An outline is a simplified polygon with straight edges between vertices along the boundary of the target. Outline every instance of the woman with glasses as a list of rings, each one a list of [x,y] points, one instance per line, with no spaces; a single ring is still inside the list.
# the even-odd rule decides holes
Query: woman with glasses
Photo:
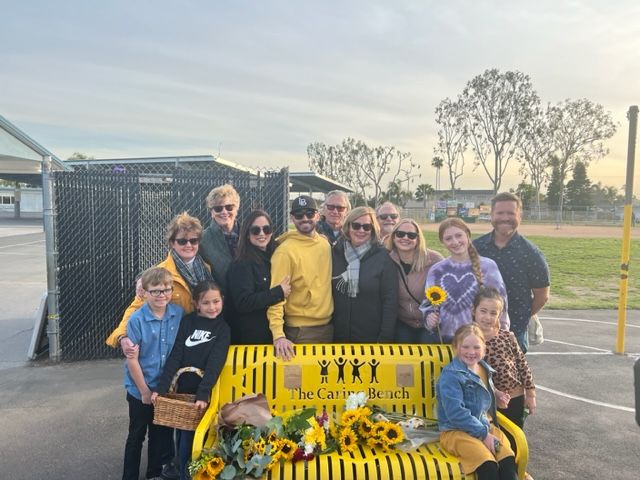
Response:
[[[222,289],[223,293],[227,293],[226,277],[228,268],[235,257],[239,238],[239,227],[237,221],[237,216],[240,205],[240,197],[236,190],[228,183],[211,190],[206,199],[207,206],[210,211],[212,219],[210,226],[205,229],[202,237],[201,252],[202,257],[211,267],[213,277],[215,281]]]
[[[226,303],[230,306],[226,319],[231,326],[231,344],[272,344],[272,337],[266,313],[268,307],[285,299],[289,295],[291,289],[288,277],[283,278],[279,285],[270,288],[271,278],[271,257],[276,246],[270,216],[262,210],[253,210],[242,226],[238,246],[237,258],[230,266],[227,275],[228,294]]]
[[[350,212],[345,221],[343,228],[343,236],[332,249],[332,287],[334,303],[333,321],[334,325],[334,341],[338,343],[390,343],[394,341],[398,302],[398,284],[395,267],[386,250],[379,242],[379,226],[376,220],[374,211],[368,207],[357,207]]]
[[[173,288],[170,302],[181,306],[187,314],[193,311],[192,295],[191,291],[200,281],[212,279],[209,267],[198,253],[203,230],[201,222],[184,211],[173,218],[167,227],[166,238],[170,250],[166,259],[157,265],[169,271],[173,280]],[[108,338],[106,343],[115,348],[121,346],[126,356],[134,354],[137,347],[126,337],[126,328],[130,315],[144,305],[144,299],[137,295],[126,310],[119,325]],[[165,295],[162,291],[156,290],[151,295]]]
[[[415,343],[419,344],[438,343],[437,338],[428,330],[423,327],[423,315],[419,308],[425,298],[425,291],[424,287],[428,271],[432,265],[443,259],[442,254],[427,248],[423,234],[418,225],[413,219],[406,218],[400,220],[393,229],[391,235],[385,239],[385,246],[390,252],[391,259],[395,262],[397,273],[399,303],[396,328],[396,342],[401,343]]]

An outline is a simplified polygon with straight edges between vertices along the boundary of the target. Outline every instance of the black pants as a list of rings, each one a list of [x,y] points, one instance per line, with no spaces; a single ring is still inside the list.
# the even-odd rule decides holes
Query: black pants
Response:
[[[148,457],[146,475],[146,479],[160,476],[163,465],[169,463],[173,457],[173,429],[153,424],[153,406],[145,404],[140,400],[127,393],[126,398],[129,405],[129,431],[125,448],[123,480],[138,480],[140,467],[142,447],[148,429]]]
[[[509,456],[497,463],[493,461],[486,462],[479,466],[477,470],[475,471],[477,480],[517,480],[517,471],[514,457]]]

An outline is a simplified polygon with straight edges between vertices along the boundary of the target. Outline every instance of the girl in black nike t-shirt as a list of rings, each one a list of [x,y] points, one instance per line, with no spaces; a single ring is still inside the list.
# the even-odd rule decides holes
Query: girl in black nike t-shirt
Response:
[[[173,348],[166,362],[156,390],[151,399],[154,403],[159,393],[166,393],[176,372],[182,367],[193,367],[204,372],[202,378],[196,372],[184,372],[177,381],[176,392],[196,394],[196,406],[203,410],[207,408],[211,389],[217,380],[226,359],[230,338],[229,327],[222,317],[223,300],[220,288],[216,283],[207,280],[197,284],[192,293],[195,311],[182,318]],[[194,431],[177,430],[178,450],[180,458],[180,466],[181,480],[189,479],[187,467],[191,455]]]

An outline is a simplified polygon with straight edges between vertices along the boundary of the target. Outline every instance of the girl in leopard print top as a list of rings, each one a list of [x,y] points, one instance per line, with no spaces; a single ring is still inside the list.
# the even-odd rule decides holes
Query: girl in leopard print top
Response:
[[[521,428],[523,427],[525,406],[530,414],[534,414],[536,407],[536,393],[531,370],[512,332],[500,329],[499,317],[504,307],[503,297],[495,288],[481,288],[474,300],[473,314],[474,320],[482,330],[486,340],[486,351],[485,360],[496,372],[494,379],[496,397],[499,408],[497,409]]]

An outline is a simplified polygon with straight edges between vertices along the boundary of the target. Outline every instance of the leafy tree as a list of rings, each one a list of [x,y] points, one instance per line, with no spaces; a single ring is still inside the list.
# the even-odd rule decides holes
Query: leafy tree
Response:
[[[516,189],[514,193],[519,196],[523,204],[523,209],[527,210],[531,209],[532,206],[536,200],[538,193],[533,185],[525,183],[527,182],[522,181]]]
[[[576,211],[585,211],[592,205],[591,196],[591,183],[587,176],[586,166],[581,162],[576,162],[573,172],[573,179],[566,183],[566,192],[567,204],[570,209]]]
[[[412,159],[411,153],[401,151],[392,146],[384,146],[370,147],[362,141],[357,141],[350,137],[343,140],[341,144],[331,147],[319,142],[310,144],[307,148],[307,152],[309,159],[309,167],[320,174],[328,176],[348,186],[356,192],[363,198],[367,198],[367,190],[373,187],[373,196],[375,206],[380,200],[383,192],[381,183],[386,179],[392,182],[410,181],[413,172],[418,166]]]
[[[551,166],[550,161],[550,157],[553,150],[553,136],[549,125],[548,116],[548,112],[544,112],[538,111],[532,118],[524,130],[522,140],[519,146],[519,154],[520,168],[519,170],[525,181],[529,178],[535,192],[534,200],[539,220],[541,217],[541,213],[540,200],[542,187],[549,179]]]
[[[572,172],[579,161],[587,167],[591,161],[595,161],[609,154],[604,142],[615,134],[617,128],[609,112],[605,111],[602,105],[594,103],[587,99],[567,100],[549,108],[549,122],[553,137],[553,142],[558,161],[558,177],[563,187],[568,174]],[[561,216],[564,203],[561,195],[559,206]]]
[[[429,198],[435,191],[432,185],[428,184],[419,184],[414,195],[415,199],[423,202],[423,207],[426,208],[426,204]]]
[[[87,155],[87,154],[80,152],[75,151],[68,159],[69,160],[91,160],[95,159],[95,157]]]
[[[437,191],[440,191],[441,187],[440,182],[440,171],[444,165],[444,160],[440,157],[436,156],[432,158],[431,166],[435,168],[436,168],[436,187],[435,187]]]
[[[555,156],[550,161],[552,169],[547,191],[547,203],[550,209],[559,209],[564,193],[565,187],[561,177],[559,165],[559,160]]]
[[[382,200],[387,200],[397,205],[404,207],[408,201],[412,199],[413,195],[411,191],[403,190],[402,187],[402,183],[398,181],[388,183],[388,189],[386,194],[382,195]]]
[[[462,111],[460,106],[460,102],[453,102],[447,98],[440,102],[435,111],[436,117],[436,122],[439,126],[438,134],[438,142],[433,151],[438,155],[433,158],[432,165],[436,164],[441,165],[446,164],[448,169],[451,191],[455,194],[457,179],[463,175],[464,167],[464,153],[467,147],[466,129]],[[439,166],[437,182],[439,184]]]
[[[476,167],[481,165],[492,183],[494,192],[497,193],[501,185],[501,181],[510,160],[515,156],[525,131],[539,109],[540,100],[528,76],[518,71],[509,71],[502,73],[496,69],[490,69],[468,82],[460,98],[460,104],[466,124],[467,136],[476,158]]]

